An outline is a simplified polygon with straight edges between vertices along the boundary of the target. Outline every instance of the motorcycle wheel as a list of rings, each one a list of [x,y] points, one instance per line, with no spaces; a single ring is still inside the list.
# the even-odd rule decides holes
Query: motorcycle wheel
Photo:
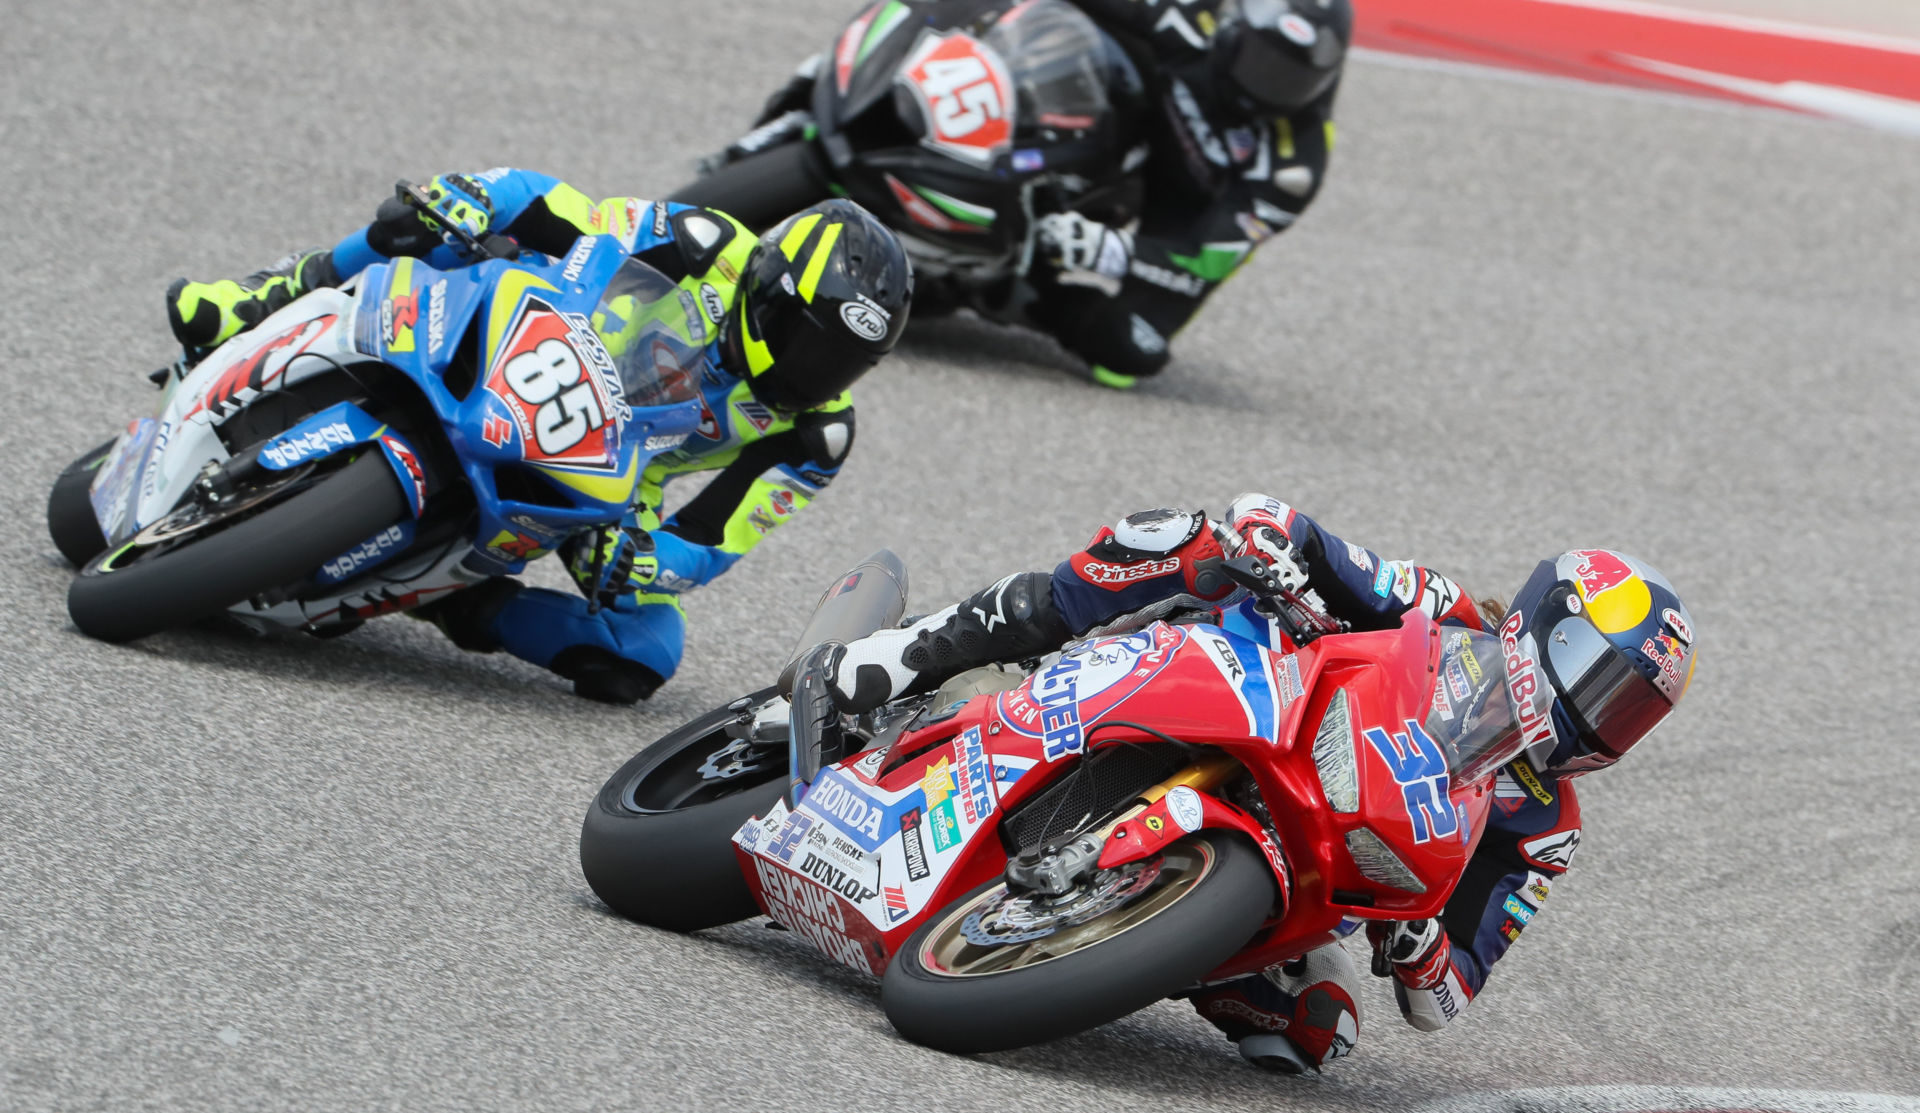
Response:
[[[734,161],[668,195],[667,201],[707,207],[732,216],[759,234],[798,210],[831,197],[827,173],[810,142],[793,142]]]
[[[267,591],[294,582],[408,513],[408,503],[384,455],[376,448],[304,487],[301,468],[275,478],[274,485],[242,496],[245,504],[227,513],[241,518],[229,526],[218,520],[173,522],[176,517],[193,513],[189,506],[153,525],[121,547],[93,558],[69,587],[69,616],[84,634],[110,643],[128,641],[210,616]]]
[[[1269,916],[1276,896],[1272,874],[1259,852],[1240,836],[1209,829],[1173,844],[1155,858],[1098,874],[1094,885],[1072,904],[1035,917],[1036,903],[1010,894],[1003,880],[983,885],[928,919],[896,954],[883,978],[882,1003],[890,1022],[907,1040],[957,1054],[1006,1050],[1067,1036],[1125,1016],[1188,986],[1242,948]],[[1048,930],[1047,914],[1062,922]]]
[[[786,750],[729,778],[712,775],[733,758],[754,756],[723,732],[726,725],[754,712],[778,693],[770,686],[687,723],[631,758],[602,786],[583,823],[580,842],[581,869],[593,891],[618,915],[667,930],[687,932],[742,920],[760,913],[735,856],[732,837],[751,816],[764,815],[789,785]]]
[[[47,508],[47,519],[50,536],[63,557],[76,567],[84,566],[105,548],[106,543],[91,503],[90,486],[99,468],[110,452],[115,442],[111,439],[77,458],[58,475],[50,493]]]

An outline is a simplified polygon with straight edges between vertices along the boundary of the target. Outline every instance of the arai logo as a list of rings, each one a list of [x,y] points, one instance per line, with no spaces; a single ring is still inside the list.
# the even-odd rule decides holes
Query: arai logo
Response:
[[[882,313],[864,304],[857,302],[846,302],[841,306],[840,315],[848,328],[857,335],[869,341],[879,341],[885,337],[888,329],[888,323]]]
[[[711,321],[717,324],[723,320],[726,314],[726,305],[724,300],[712,284],[703,283],[699,291],[702,304],[705,311]]]
[[[1296,14],[1289,13],[1281,18],[1279,25],[1281,31],[1287,38],[1296,44],[1305,47],[1312,47],[1317,40],[1317,31],[1313,24]]]

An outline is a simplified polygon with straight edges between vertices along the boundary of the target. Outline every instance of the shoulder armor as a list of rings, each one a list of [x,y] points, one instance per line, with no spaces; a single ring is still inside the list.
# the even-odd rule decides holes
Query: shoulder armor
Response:
[[[809,462],[828,468],[837,467],[849,454],[855,432],[853,410],[849,408],[829,413],[807,412],[795,417],[795,430],[801,439],[804,452]]]
[[[1206,522],[1204,513],[1167,508],[1132,513],[1119,521],[1108,534],[1089,548],[1089,552],[1103,560],[1119,563],[1133,563],[1164,558],[1192,541],[1204,527]]]

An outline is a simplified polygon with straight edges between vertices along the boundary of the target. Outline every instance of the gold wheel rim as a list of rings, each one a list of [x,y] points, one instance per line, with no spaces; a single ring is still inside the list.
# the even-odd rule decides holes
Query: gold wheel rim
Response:
[[[1158,867],[1142,895],[1131,897],[1081,922],[1068,923],[1040,937],[982,946],[966,930],[970,917],[989,915],[1020,900],[1012,896],[1003,882],[968,898],[946,911],[920,947],[919,961],[927,971],[945,977],[980,977],[1034,968],[1108,941],[1153,919],[1185,898],[1214,869],[1219,857],[1212,846],[1201,840],[1187,840],[1170,846],[1153,859],[1135,864]]]

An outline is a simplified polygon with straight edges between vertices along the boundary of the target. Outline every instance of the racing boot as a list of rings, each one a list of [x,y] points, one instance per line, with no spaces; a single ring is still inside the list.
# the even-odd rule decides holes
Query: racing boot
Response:
[[[289,255],[266,269],[238,281],[225,279],[207,283],[178,279],[167,289],[167,311],[170,328],[182,347],[192,351],[210,351],[310,290],[339,285],[330,251],[316,249]]]
[[[1326,1063],[1351,1053],[1358,1036],[1357,1010],[1353,996],[1358,984],[1358,975],[1344,947],[1337,941],[1258,974],[1205,988],[1191,996],[1195,1009],[1231,1039],[1247,1062],[1271,1072],[1294,1075],[1320,1070]]]
[[[953,606],[899,628],[879,631],[837,649],[827,668],[828,691],[841,711],[865,712],[907,694],[931,690],[956,674],[984,665],[1038,656],[1055,649],[1069,637],[1069,629],[1051,599],[1049,573],[1033,572],[1009,576]]]

